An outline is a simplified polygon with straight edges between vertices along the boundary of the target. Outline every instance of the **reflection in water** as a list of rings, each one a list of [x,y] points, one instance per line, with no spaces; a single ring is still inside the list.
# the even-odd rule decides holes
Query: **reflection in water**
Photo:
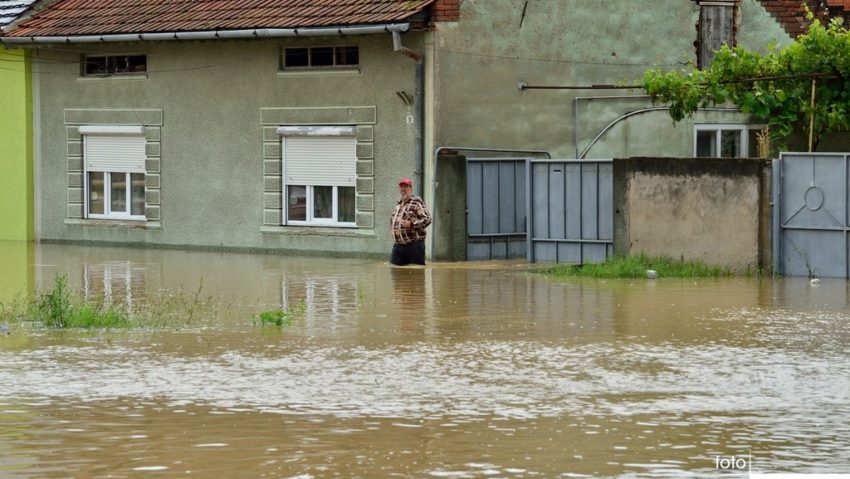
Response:
[[[86,299],[90,300],[103,298],[106,302],[119,303],[132,307],[134,302],[143,301],[148,290],[146,278],[148,271],[145,265],[135,265],[128,261],[110,262],[95,264],[83,264],[83,294]]]
[[[752,453],[754,471],[850,472],[850,317],[847,282],[826,280],[817,288],[802,280],[555,281],[496,265],[431,265],[425,268],[392,268],[375,261],[40,245],[26,275],[49,287],[55,274],[67,274],[74,287],[89,295],[131,302],[144,301],[153,291],[203,288],[235,308],[239,313],[189,331],[33,332],[28,343],[0,336],[0,477],[139,477],[159,473],[166,477],[594,477],[730,477],[715,471],[715,456]],[[251,316],[268,308],[294,308],[304,302],[304,319],[284,328],[254,326]]]

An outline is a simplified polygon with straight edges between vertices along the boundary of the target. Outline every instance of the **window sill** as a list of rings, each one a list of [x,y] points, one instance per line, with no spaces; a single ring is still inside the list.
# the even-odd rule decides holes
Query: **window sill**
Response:
[[[86,227],[105,228],[140,229],[148,229],[153,230],[158,229],[162,229],[162,225],[160,221],[117,220],[101,219],[64,219],[64,226],[88,228]]]
[[[145,81],[149,79],[148,75],[144,74],[138,75],[121,75],[101,76],[103,77],[95,76],[85,76],[77,77],[77,82],[84,83],[89,82],[112,81]]]
[[[378,237],[373,229],[367,230],[352,228],[330,227],[303,226],[264,226],[260,229],[262,234],[293,235],[324,236],[358,237],[373,238]]]
[[[284,70],[276,72],[278,77],[318,76],[331,76],[360,75],[361,73],[360,68],[346,69],[315,69],[293,70]]]

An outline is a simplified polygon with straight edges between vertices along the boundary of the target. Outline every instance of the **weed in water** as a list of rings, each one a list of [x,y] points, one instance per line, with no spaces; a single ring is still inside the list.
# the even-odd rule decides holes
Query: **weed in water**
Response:
[[[283,309],[280,308],[261,312],[257,317],[262,325],[289,326],[292,324],[293,318],[302,314],[303,314],[306,309],[306,302],[302,300],[301,302]]]
[[[66,276],[56,276],[52,289],[36,295],[34,299],[26,300],[19,298],[10,303],[0,306],[0,319],[5,323],[30,323],[51,328],[97,328],[166,327],[181,324],[190,325],[196,317],[214,315],[216,310],[212,298],[201,298],[202,285],[198,290],[188,294],[181,291],[176,293],[162,292],[148,297],[147,302],[130,305],[87,299],[68,290]]]

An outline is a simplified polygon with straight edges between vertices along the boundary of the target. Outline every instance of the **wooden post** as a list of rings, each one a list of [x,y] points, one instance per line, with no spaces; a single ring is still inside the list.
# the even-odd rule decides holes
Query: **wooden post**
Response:
[[[813,151],[813,131],[814,127],[815,105],[816,85],[816,81],[813,77],[812,81],[811,92],[811,106],[809,139],[809,146],[808,151],[811,152]]]

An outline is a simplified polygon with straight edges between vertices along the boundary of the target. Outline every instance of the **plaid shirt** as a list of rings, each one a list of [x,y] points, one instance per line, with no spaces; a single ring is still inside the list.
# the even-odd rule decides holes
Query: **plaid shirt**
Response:
[[[425,239],[426,235],[425,228],[431,224],[431,217],[422,199],[415,196],[411,196],[406,201],[399,199],[396,203],[390,221],[390,227],[395,243],[404,245]],[[401,220],[412,221],[412,226],[405,228],[401,226]]]

